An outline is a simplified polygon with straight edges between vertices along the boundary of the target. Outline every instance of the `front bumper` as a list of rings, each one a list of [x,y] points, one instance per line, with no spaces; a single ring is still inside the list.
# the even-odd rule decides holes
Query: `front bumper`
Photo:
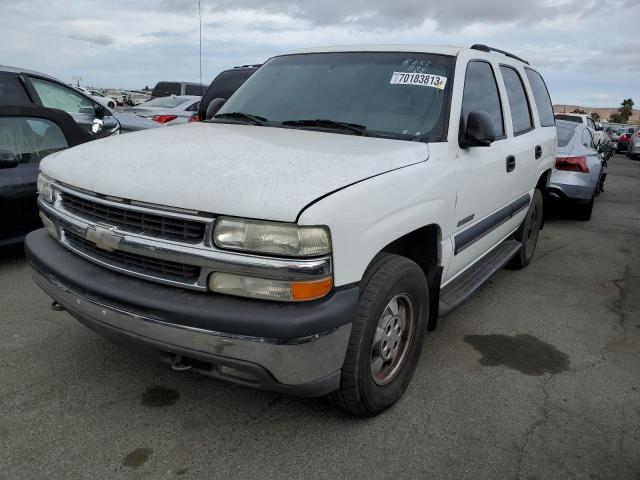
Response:
[[[359,294],[357,287],[336,290],[325,299],[303,304],[281,304],[199,293],[155,284],[109,271],[83,259],[62,247],[42,229],[28,235],[25,241],[26,254],[34,270],[34,281],[74,317],[95,331],[122,343],[133,344],[168,361],[176,360],[176,355],[182,355],[182,364],[208,375],[249,386],[304,396],[320,396],[339,388],[341,366],[344,360]]]

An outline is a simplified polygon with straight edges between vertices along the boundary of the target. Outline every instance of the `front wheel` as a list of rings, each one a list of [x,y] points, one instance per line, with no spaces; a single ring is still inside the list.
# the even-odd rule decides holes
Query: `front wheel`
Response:
[[[544,212],[543,207],[543,198],[540,189],[535,189],[533,197],[526,216],[523,222],[515,234],[515,239],[522,244],[521,248],[511,261],[509,266],[518,269],[523,268],[530,263],[534,255],[542,225]]]
[[[359,302],[343,367],[340,389],[329,396],[334,403],[351,413],[360,416],[373,416],[382,412],[402,397],[413,375],[422,347],[429,315],[429,294],[427,280],[421,268],[413,261],[397,255],[381,254],[374,261],[365,274],[362,282]]]

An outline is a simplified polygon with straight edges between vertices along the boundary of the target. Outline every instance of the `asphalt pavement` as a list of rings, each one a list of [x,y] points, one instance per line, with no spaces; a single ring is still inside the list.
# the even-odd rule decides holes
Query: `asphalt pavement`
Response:
[[[0,265],[0,479],[313,479],[603,479],[640,480],[640,164],[618,155],[611,160],[605,192],[598,198],[591,222],[580,222],[560,212],[546,222],[533,263],[526,270],[502,270],[466,304],[440,322],[437,331],[428,334],[414,379],[401,402],[374,419],[352,418],[322,399],[303,400],[226,384],[190,372],[180,373],[99,337],[64,313],[51,311],[49,298],[34,285],[20,249],[1,254]]]

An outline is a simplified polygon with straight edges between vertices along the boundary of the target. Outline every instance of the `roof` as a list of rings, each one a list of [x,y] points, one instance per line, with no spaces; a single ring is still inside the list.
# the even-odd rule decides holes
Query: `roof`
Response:
[[[45,74],[36,71],[15,67],[0,65],[0,72],[19,73],[25,73],[30,75],[34,75],[55,80],[59,82],[64,83],[60,80],[50,75]]]

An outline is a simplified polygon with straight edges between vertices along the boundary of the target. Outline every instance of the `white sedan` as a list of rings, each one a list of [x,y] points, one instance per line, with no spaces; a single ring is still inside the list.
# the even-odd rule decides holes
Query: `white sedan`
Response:
[[[151,119],[163,125],[170,125],[183,124],[194,120],[197,114],[201,98],[200,96],[170,96],[157,98],[143,103],[131,109],[129,112],[141,116]]]

